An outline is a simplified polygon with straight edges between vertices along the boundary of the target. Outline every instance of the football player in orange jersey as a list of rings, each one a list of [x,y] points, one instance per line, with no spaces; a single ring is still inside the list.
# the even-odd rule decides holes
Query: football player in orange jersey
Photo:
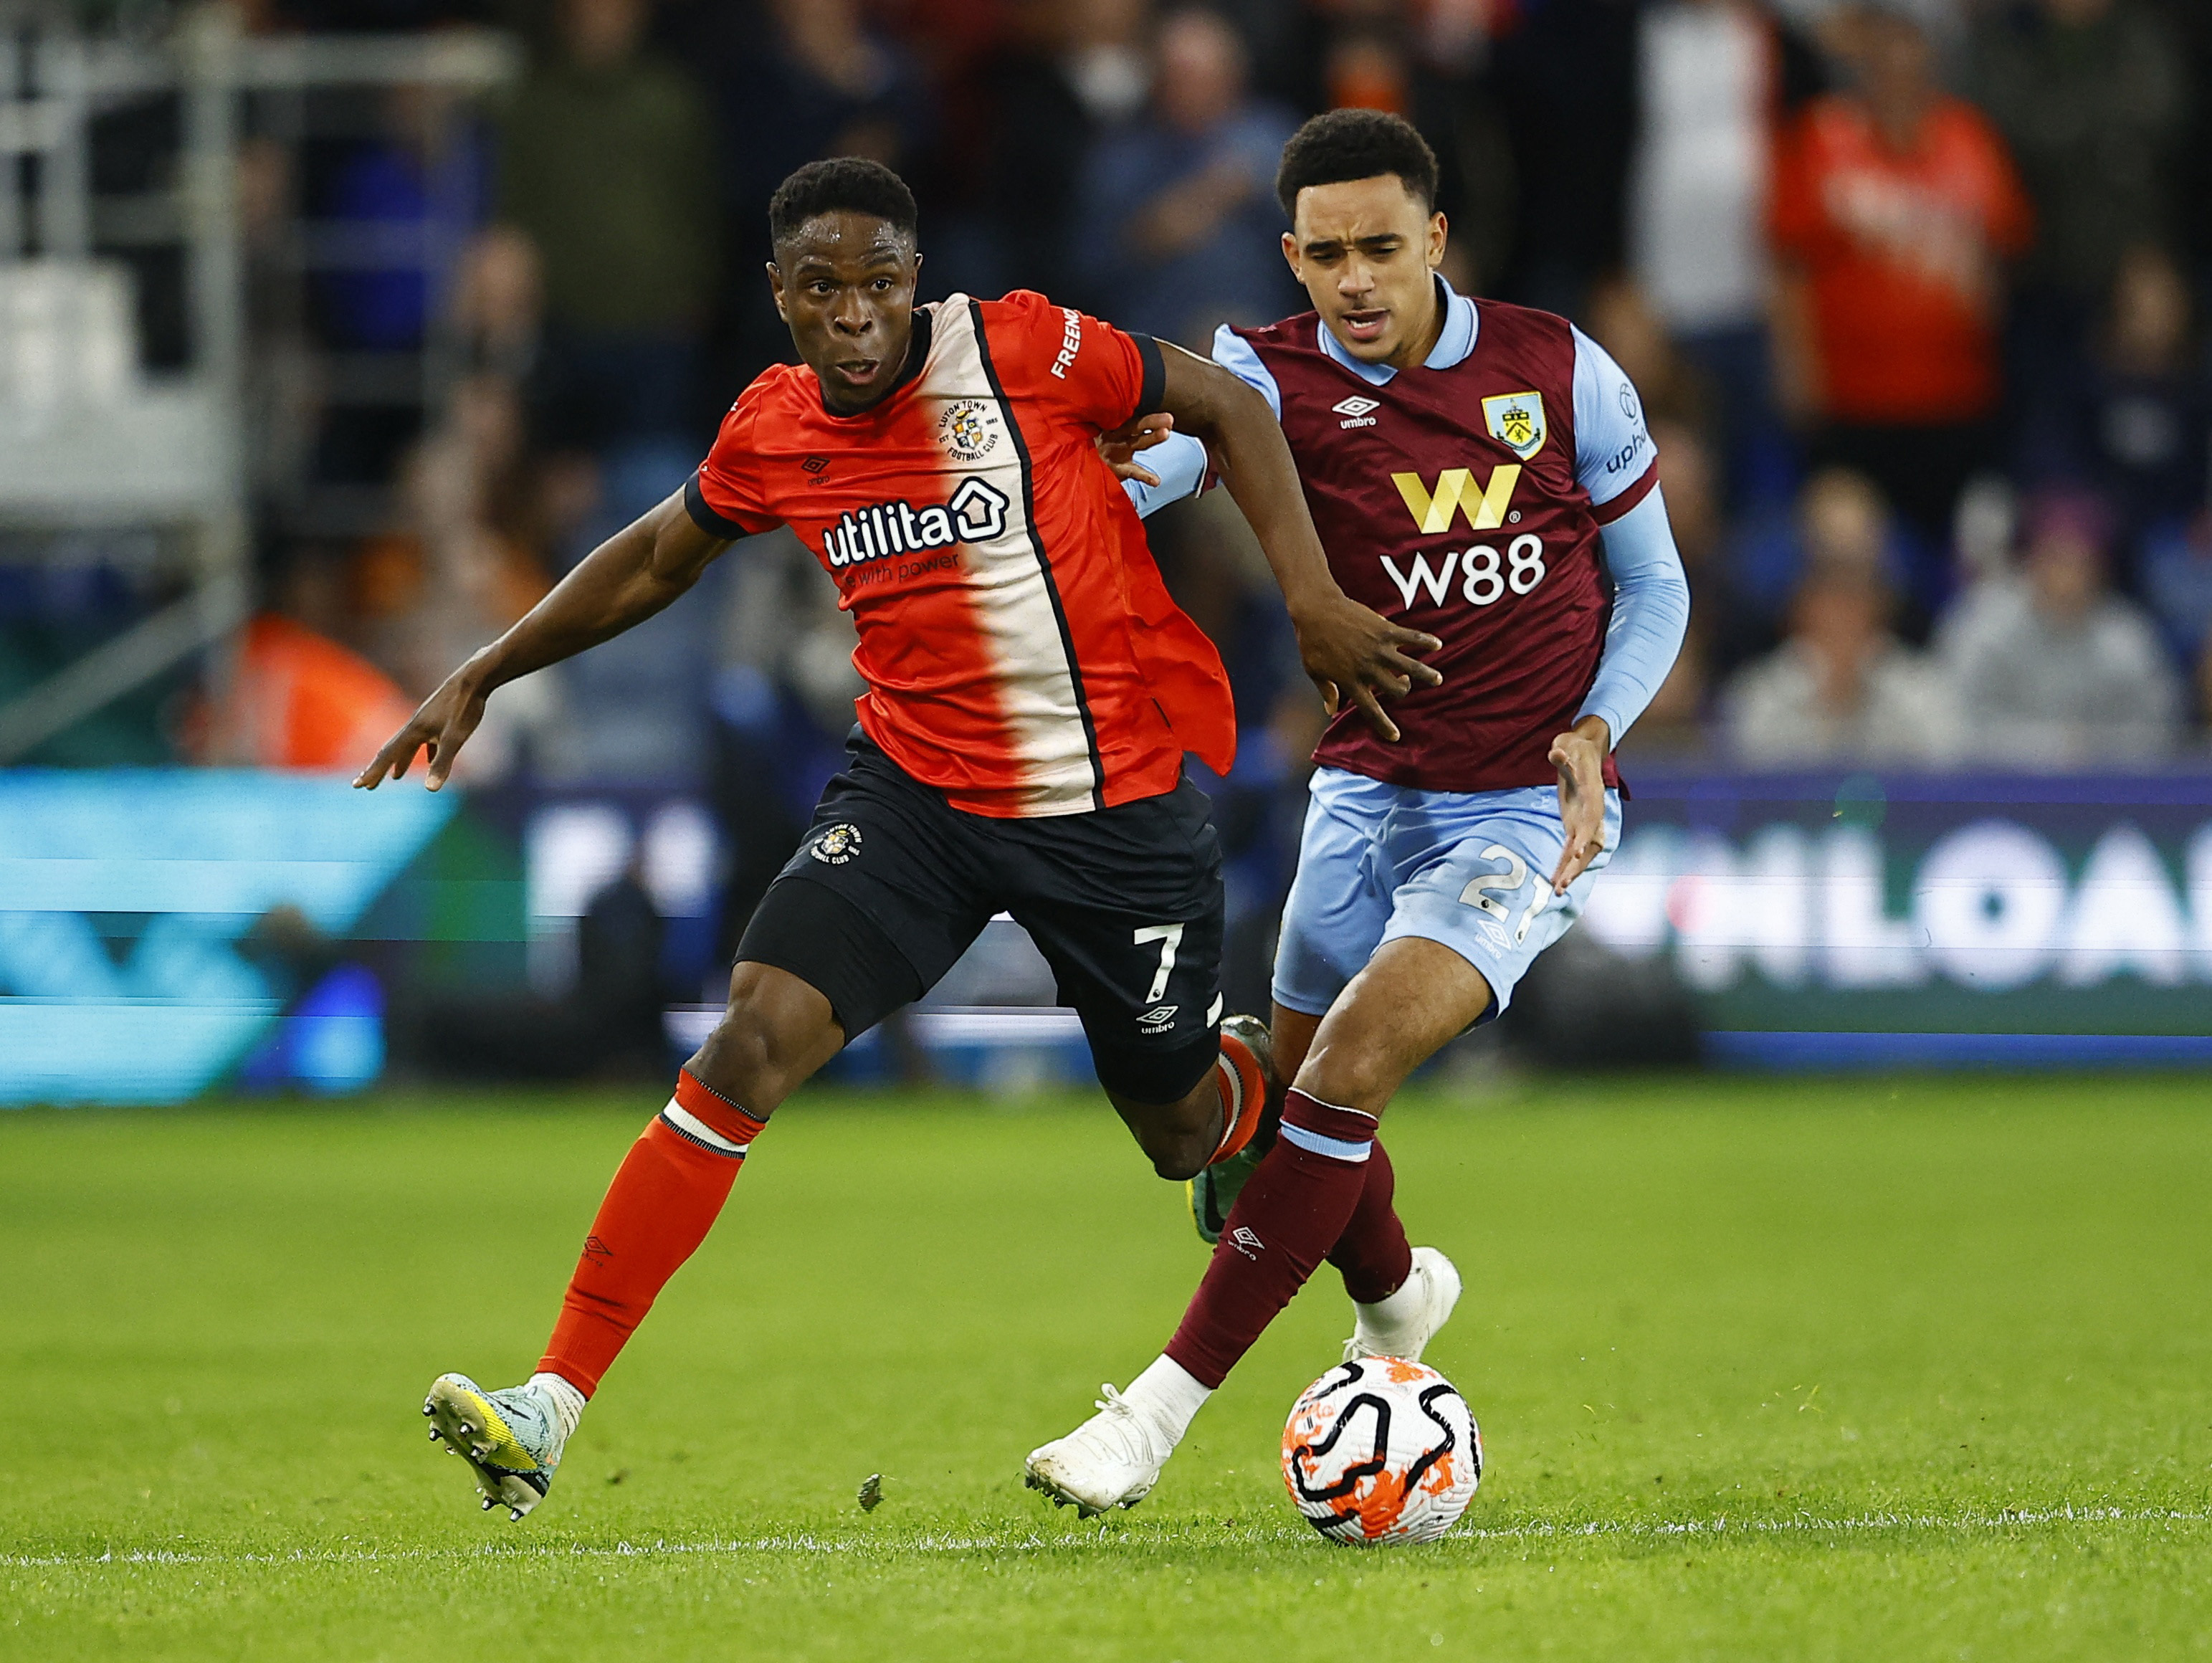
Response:
[[[815,550],[855,621],[865,692],[844,772],[827,788],[807,838],[761,903],[739,945],[726,1012],[623,1162],[592,1225],[538,1372],[520,1386],[487,1393],[464,1375],[441,1375],[424,1405],[433,1435],[466,1459],[484,1502],[520,1518],[544,1495],[586,1399],[659,1290],[718,1217],[750,1142],[791,1091],[886,1012],[923,994],[1001,910],[1027,926],[1083,1020],[1106,1093],[1161,1174],[1182,1180],[1243,1148],[1261,1117],[1267,1082],[1265,1027],[1220,1016],[1220,859],[1206,798],[1182,777],[1186,750],[1225,772],[1234,745],[1233,713],[1218,654],[1164,592],[1134,513],[1096,443],[1144,412],[1162,411],[1206,440],[1281,584],[1309,673],[1389,737],[1396,731],[1378,701],[1438,678],[1410,654],[1438,644],[1348,598],[1330,574],[1281,433],[1261,396],[1214,364],[1026,294],[915,306],[920,266],[913,197],[889,169],[850,158],[808,165],[783,183],[771,205],[773,293],[803,362],[769,368],[739,397],[701,469],[663,503],[592,552],[531,613],[454,672],[360,774],[362,787],[400,778],[426,750],[429,787],[441,787],[496,688],[618,634],[675,601],[734,540],[787,524]]]

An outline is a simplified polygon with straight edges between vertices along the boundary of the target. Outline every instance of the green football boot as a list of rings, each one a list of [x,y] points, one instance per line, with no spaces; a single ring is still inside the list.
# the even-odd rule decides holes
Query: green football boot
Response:
[[[1201,1239],[1210,1245],[1217,1243],[1238,1193],[1273,1145],[1278,1133],[1285,1089],[1274,1068],[1271,1035],[1265,1023],[1253,1015],[1233,1015],[1220,1023],[1223,1036],[1241,1041],[1257,1059],[1265,1083],[1265,1099],[1258,1126],[1244,1148],[1233,1156],[1202,1169],[1186,1187],[1194,1223]]]

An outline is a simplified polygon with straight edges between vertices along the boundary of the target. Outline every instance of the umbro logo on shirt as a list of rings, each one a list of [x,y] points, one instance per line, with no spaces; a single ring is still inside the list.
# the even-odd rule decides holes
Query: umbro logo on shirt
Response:
[[[1341,429],[1376,426],[1376,418],[1371,414],[1381,407],[1379,402],[1362,396],[1353,395],[1333,405],[1332,411],[1345,418],[1340,424]]]

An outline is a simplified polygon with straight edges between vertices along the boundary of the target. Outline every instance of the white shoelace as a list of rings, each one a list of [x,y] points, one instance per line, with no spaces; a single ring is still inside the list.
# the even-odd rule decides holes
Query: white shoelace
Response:
[[[1080,1429],[1079,1434],[1103,1447],[1116,1459],[1128,1465],[1140,1466],[1151,1464],[1155,1454],[1144,1417],[1135,1405],[1129,1404],[1114,1386],[1102,1384],[1103,1397],[1094,1402],[1101,1415]]]

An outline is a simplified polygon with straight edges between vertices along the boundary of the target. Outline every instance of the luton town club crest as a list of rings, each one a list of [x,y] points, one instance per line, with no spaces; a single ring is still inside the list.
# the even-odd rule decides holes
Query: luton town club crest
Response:
[[[961,399],[948,404],[938,423],[939,436],[945,450],[956,461],[979,461],[994,448],[998,437],[996,417],[988,403],[978,399]]]
[[[849,822],[831,826],[818,837],[810,850],[812,858],[821,863],[835,865],[847,865],[858,857],[863,841],[861,830]]]
[[[1484,398],[1482,404],[1487,433],[1525,460],[1543,447],[1547,432],[1541,394],[1531,391]]]

